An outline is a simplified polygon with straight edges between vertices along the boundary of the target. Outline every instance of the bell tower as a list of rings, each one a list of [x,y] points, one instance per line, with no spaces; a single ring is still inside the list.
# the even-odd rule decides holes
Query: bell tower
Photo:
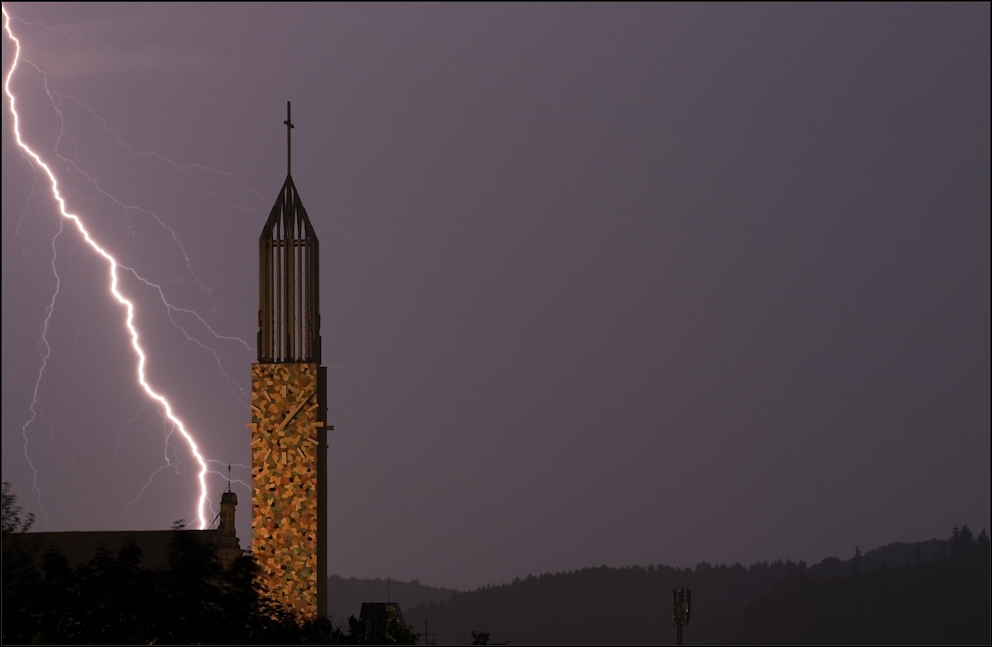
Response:
[[[291,112],[287,101],[287,176],[259,238],[259,294],[257,362],[252,365],[251,442],[252,458],[252,552],[261,570],[264,588],[271,597],[308,618],[326,615],[326,367],[321,366],[318,241],[291,175]]]

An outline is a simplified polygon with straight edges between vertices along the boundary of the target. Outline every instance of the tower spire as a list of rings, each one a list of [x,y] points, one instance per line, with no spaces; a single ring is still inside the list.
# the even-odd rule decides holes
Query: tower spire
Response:
[[[326,615],[327,606],[326,419],[327,368],[320,365],[319,241],[291,177],[291,104],[287,101],[287,174],[259,238],[259,293],[257,363],[252,364],[251,438],[252,504],[252,550],[258,562],[263,589],[282,604],[312,618]],[[234,499],[237,493],[228,492],[224,496]]]
[[[320,362],[319,313],[318,241],[291,175],[291,103],[287,102],[287,177],[260,236],[259,317],[258,358],[260,362]]]
[[[287,175],[291,175],[291,129],[295,127],[291,122],[291,102],[287,100],[287,119],[284,123],[287,127]]]

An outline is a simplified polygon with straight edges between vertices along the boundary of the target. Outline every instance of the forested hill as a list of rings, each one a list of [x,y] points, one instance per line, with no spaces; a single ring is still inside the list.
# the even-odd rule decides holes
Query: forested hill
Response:
[[[788,561],[750,565],[714,566],[703,562],[691,570],[659,566],[618,568],[600,567],[565,573],[547,574],[453,595],[447,602],[422,604],[403,611],[414,631],[423,633],[426,621],[437,644],[469,644],[472,630],[488,631],[493,641],[511,640],[515,644],[675,644],[675,632],[671,625],[672,588],[689,587],[692,591],[691,619],[684,632],[686,644],[767,643],[989,643],[989,541],[984,531],[977,540],[965,526],[948,540],[893,544],[846,560],[830,558],[812,566]]]

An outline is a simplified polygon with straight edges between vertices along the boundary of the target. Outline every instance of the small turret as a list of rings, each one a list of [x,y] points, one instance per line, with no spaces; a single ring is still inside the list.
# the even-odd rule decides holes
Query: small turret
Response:
[[[239,540],[236,535],[235,514],[237,503],[237,494],[229,490],[222,494],[220,515],[218,528],[214,532],[214,542],[217,549],[217,556],[224,569],[229,568],[243,553]]]
[[[229,537],[236,537],[235,522],[235,512],[237,504],[237,494],[231,491],[222,493],[220,519],[217,531],[218,535]]]

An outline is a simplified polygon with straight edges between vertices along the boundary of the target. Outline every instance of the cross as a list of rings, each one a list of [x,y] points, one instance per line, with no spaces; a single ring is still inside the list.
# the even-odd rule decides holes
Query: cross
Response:
[[[291,122],[291,105],[289,101],[287,101],[287,119],[284,123],[287,127],[287,165],[288,175],[291,174],[291,129],[295,127]]]

